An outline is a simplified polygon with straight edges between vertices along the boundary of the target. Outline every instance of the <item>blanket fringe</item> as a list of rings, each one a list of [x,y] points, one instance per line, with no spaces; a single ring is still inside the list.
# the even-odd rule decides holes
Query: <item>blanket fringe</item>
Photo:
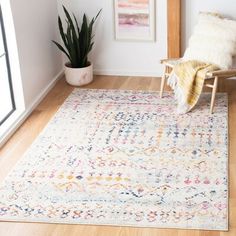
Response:
[[[172,71],[168,79],[167,84],[173,89],[175,97],[175,101],[176,99],[178,104],[177,107],[177,113],[179,114],[183,114],[187,113],[190,109],[190,107],[187,103],[186,105],[186,98],[184,97],[184,93],[182,89],[178,86],[178,81],[179,79],[177,75]]]

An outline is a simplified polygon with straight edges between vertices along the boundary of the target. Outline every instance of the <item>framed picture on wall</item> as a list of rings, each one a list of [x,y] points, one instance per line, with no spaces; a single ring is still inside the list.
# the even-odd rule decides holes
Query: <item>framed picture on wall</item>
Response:
[[[115,38],[118,40],[130,40],[151,41],[155,41],[155,0],[114,0],[115,14]]]

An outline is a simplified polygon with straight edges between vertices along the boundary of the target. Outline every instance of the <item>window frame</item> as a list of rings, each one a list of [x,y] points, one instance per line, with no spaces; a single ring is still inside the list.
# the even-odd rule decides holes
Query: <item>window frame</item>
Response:
[[[14,113],[16,109],[16,105],[15,100],[13,89],[12,78],[11,71],[10,62],[8,50],[6,37],[5,26],[2,11],[1,4],[0,6],[0,25],[2,33],[2,36],[4,48],[5,54],[4,54],[6,62],[7,71],[8,75],[8,81],[10,93],[11,98],[12,110],[7,114],[6,115],[1,121],[0,119],[0,126]]]

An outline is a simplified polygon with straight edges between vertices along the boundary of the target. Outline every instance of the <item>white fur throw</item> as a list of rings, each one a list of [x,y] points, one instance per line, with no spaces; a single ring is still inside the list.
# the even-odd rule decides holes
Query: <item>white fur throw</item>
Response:
[[[213,14],[205,13],[200,13],[199,17],[199,21],[197,25],[194,30],[193,34],[189,41],[189,46],[186,51],[183,58],[185,60],[192,60],[192,59],[214,64],[223,69],[228,69],[232,67],[233,61],[232,57],[236,54],[236,21],[231,20],[223,18]]]

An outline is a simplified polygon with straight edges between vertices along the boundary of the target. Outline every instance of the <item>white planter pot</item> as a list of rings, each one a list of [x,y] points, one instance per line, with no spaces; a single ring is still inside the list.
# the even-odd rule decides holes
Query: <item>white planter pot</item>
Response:
[[[66,80],[70,85],[77,86],[82,86],[91,83],[93,80],[93,66],[90,62],[90,64],[88,67],[80,68],[73,68],[69,67],[69,63],[66,63],[65,66],[65,74]]]

